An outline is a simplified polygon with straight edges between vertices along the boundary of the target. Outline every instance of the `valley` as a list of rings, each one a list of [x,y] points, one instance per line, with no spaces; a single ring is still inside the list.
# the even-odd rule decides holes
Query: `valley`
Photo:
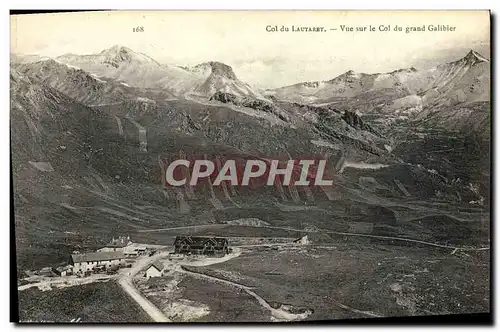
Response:
[[[388,73],[365,74],[350,70],[328,81],[307,82],[263,91],[241,81],[230,66],[213,60],[189,67],[163,64],[142,53],[123,46],[113,46],[96,54],[67,54],[53,58],[19,55],[12,57],[10,77],[12,174],[18,275],[48,266],[66,265],[72,251],[91,252],[103,247],[116,237],[128,236],[141,243],[171,247],[176,236],[215,236],[228,238],[239,256],[208,266],[189,266],[156,256],[143,261],[162,260],[169,272],[154,283],[132,276],[101,284],[79,285],[63,290],[20,290],[20,313],[24,320],[72,320],[83,309],[85,320],[92,321],[96,303],[103,303],[106,313],[97,317],[105,321],[150,321],[136,304],[145,295],[159,318],[165,314],[173,321],[263,321],[318,320],[487,312],[489,308],[491,146],[490,61],[473,50],[457,60],[426,70],[406,68]],[[209,178],[172,187],[165,178],[166,167],[174,160],[234,160],[237,169],[244,169],[248,160],[294,160],[307,159],[325,160],[325,174],[332,182],[306,186],[286,185],[279,176],[273,186],[251,186],[213,183]],[[49,302],[52,293],[62,309],[67,298],[87,297],[61,315],[35,308]],[[125,303],[125,317],[106,299],[108,292]],[[308,245],[282,244],[292,240],[308,235]],[[141,289],[131,297],[119,292],[132,286]],[[136,263],[137,272],[146,267]]]

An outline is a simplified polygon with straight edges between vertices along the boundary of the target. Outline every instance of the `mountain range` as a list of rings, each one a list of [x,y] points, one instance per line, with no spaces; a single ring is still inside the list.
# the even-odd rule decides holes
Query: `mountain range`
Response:
[[[81,56],[69,54],[58,57],[57,60],[68,65],[74,66],[95,74],[117,80],[126,84],[142,88],[165,89],[177,95],[191,95],[205,98],[210,97],[217,91],[228,92],[237,95],[248,95],[254,97],[261,97],[259,93],[255,91],[247,84],[238,79],[230,66],[214,61],[203,63],[193,67],[184,67],[161,64],[144,54],[135,52],[124,46],[114,46],[98,54]]]
[[[328,81],[305,82],[267,91],[278,99],[311,104],[327,103],[338,98],[351,98],[372,91],[379,91],[383,92],[388,89],[393,90],[395,94],[400,94],[406,101],[399,98],[395,100],[393,105],[384,105],[394,107],[407,105],[418,106],[429,105],[437,101],[457,104],[462,102],[489,101],[489,60],[476,52],[471,50],[464,58],[429,69],[423,70],[418,70],[414,68],[402,69],[387,73],[379,73],[373,74],[357,73],[351,70]]]
[[[261,91],[240,80],[229,65],[212,61],[189,67],[162,64],[146,55],[122,46],[114,46],[97,54],[85,55],[66,54],[55,58],[18,55],[11,56],[11,142],[16,222],[16,237],[20,266],[32,265],[34,254],[42,258],[39,262],[59,259],[76,245],[95,246],[95,241],[132,233],[147,226],[192,225],[250,217],[259,218],[270,224],[298,227],[332,227],[347,232],[349,222],[375,217],[383,208],[413,233],[417,228],[422,240],[428,240],[439,234],[412,221],[437,211],[418,205],[425,200],[442,200],[450,204],[479,201],[489,196],[489,168],[490,86],[490,62],[473,50],[462,59],[425,70],[411,68],[380,74],[366,74],[349,71],[328,81],[302,83],[270,90]],[[162,173],[169,160],[185,157],[232,158],[243,164],[247,159],[300,158],[305,156],[326,159],[335,186],[328,188],[271,187],[267,188],[215,187],[206,182],[196,187],[167,188],[162,182]],[[395,229],[390,227],[384,230],[389,236]]]
[[[435,119],[434,123],[460,130],[462,126],[453,126],[456,111],[450,108],[461,108],[460,114],[464,115],[463,106],[489,102],[490,94],[490,62],[484,56],[472,50],[463,58],[428,69],[420,70],[413,68],[401,69],[386,73],[365,74],[350,70],[328,81],[305,82],[279,88],[261,91],[239,80],[231,67],[220,62],[212,61],[189,67],[161,64],[148,56],[125,47],[116,45],[97,54],[84,55],[66,54],[53,59],[37,56],[16,56],[11,60],[18,65],[18,70],[37,76],[53,87],[64,87],[69,94],[78,100],[88,103],[103,104],[125,99],[136,99],[136,95],[127,88],[147,89],[151,92],[155,91],[165,98],[192,98],[204,101],[212,99],[215,93],[223,93],[238,99],[242,98],[261,101],[268,104],[274,101],[313,105],[343,106],[353,111],[353,106],[360,114],[383,113],[387,115],[385,119],[405,119],[409,116],[424,121]],[[475,114],[469,114],[464,117],[484,123],[484,117],[475,118]],[[438,108],[442,114],[437,116],[434,111]],[[289,119],[281,110],[277,113]],[[473,128],[485,129],[482,125]]]

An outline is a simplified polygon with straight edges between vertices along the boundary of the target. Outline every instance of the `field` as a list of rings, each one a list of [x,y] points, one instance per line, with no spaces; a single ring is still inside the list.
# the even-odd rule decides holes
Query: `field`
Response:
[[[84,323],[100,322],[101,323],[111,322],[115,323],[138,322],[150,322],[149,316],[130,298],[121,289],[115,282],[107,282],[105,283],[97,283],[65,288],[42,292],[34,288],[18,292],[19,318],[20,322],[56,322],[61,323],[79,319],[79,322]]]
[[[248,286],[270,303],[289,305],[300,308],[306,308],[314,311],[306,320],[322,320],[356,318],[419,315],[454,314],[462,313],[485,312],[489,311],[489,277],[488,252],[479,253],[451,253],[450,250],[368,244],[359,245],[346,242],[333,247],[309,246],[292,249],[288,248],[274,249],[253,248],[234,259],[220,264],[204,267],[188,267],[190,271],[207,274]],[[206,297],[206,290],[192,291]]]
[[[204,322],[258,322],[269,321],[266,314],[265,310],[260,307],[257,301],[243,291],[224,285],[187,276],[183,280],[178,286],[185,288],[184,297],[191,300],[210,304],[211,311],[208,315],[200,318],[195,321]]]
[[[244,322],[269,321],[268,313],[259,305],[257,301],[242,290],[226,285],[196,278],[176,272],[168,276],[153,278],[145,282],[139,282],[138,286],[147,297],[151,301],[167,315],[173,322]]]
[[[233,254],[221,259],[192,256],[181,259],[162,259],[165,268],[163,277],[147,279],[140,272],[134,279],[135,287],[172,322],[256,322],[302,320],[335,320],[342,319],[472,313],[486,312],[490,309],[489,287],[489,250],[478,251],[435,247],[409,242],[392,243],[379,239],[335,236],[327,242],[299,245],[275,243],[257,244],[233,248]],[[82,322],[149,322],[148,316],[113,281],[72,287],[42,292],[33,288],[19,292],[20,319],[24,322],[48,321],[69,322],[77,318]]]

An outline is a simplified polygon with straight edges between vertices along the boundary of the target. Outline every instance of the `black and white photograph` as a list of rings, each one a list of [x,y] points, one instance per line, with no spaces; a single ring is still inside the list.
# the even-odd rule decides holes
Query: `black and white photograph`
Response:
[[[487,10],[403,11],[109,11],[10,14],[10,147],[12,214],[11,266],[18,323],[263,323],[372,322],[394,319],[451,320],[466,316],[484,320],[491,319],[492,120],[491,97],[491,13]]]

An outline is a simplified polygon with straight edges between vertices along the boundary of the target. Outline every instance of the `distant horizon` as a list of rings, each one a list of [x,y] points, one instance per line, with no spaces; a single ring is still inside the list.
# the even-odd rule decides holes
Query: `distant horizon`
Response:
[[[361,73],[384,73],[406,68],[426,69],[462,58],[472,49],[483,55],[490,56],[489,11],[370,12],[308,11],[226,12],[222,11],[204,12],[162,12],[91,12],[26,15],[11,15],[11,52],[24,54],[45,56],[53,58],[66,54],[96,54],[114,45],[122,45],[136,52],[145,54],[160,63],[184,67],[210,61],[218,61],[231,66],[239,79],[257,88],[264,89],[282,87],[304,82],[329,80],[349,70]],[[457,26],[456,32],[400,33],[396,32],[348,33],[338,31],[321,33],[292,33],[266,32],[266,25],[337,26],[344,24],[355,26],[371,24],[378,25],[384,23],[394,25],[419,26],[430,23]],[[144,26],[145,32],[131,32],[135,26]]]
[[[126,45],[121,45],[115,44],[96,53],[85,53],[77,54],[79,53],[68,52],[54,56],[50,56],[42,54],[30,53],[32,54],[16,53],[10,53],[19,56],[34,56],[45,57],[50,59],[54,59],[66,55],[76,55],[78,56],[95,55],[99,54],[116,46],[127,48],[136,53],[145,55],[162,65],[181,67],[193,67],[202,63],[215,62],[220,62],[230,66],[237,77],[245,83],[260,89],[274,89],[308,82],[324,82],[333,79],[350,71],[357,73],[367,74],[369,75],[389,73],[399,70],[404,69],[414,68],[418,70],[424,70],[429,69],[438,65],[460,60],[469,54],[469,52],[473,51],[484,57],[490,62],[489,54],[485,56],[484,52],[477,51],[476,49],[471,48],[461,55],[450,60],[442,61],[436,60],[436,65],[424,68],[411,65],[407,67],[397,68],[392,70],[381,72],[366,72],[368,71],[361,72],[356,70],[350,69],[345,70],[334,76],[328,79],[303,81],[293,83],[285,85],[263,88],[256,84],[248,82],[241,78],[234,66],[221,61],[212,59],[189,65],[185,65],[163,62],[158,60],[146,53],[139,52]]]

